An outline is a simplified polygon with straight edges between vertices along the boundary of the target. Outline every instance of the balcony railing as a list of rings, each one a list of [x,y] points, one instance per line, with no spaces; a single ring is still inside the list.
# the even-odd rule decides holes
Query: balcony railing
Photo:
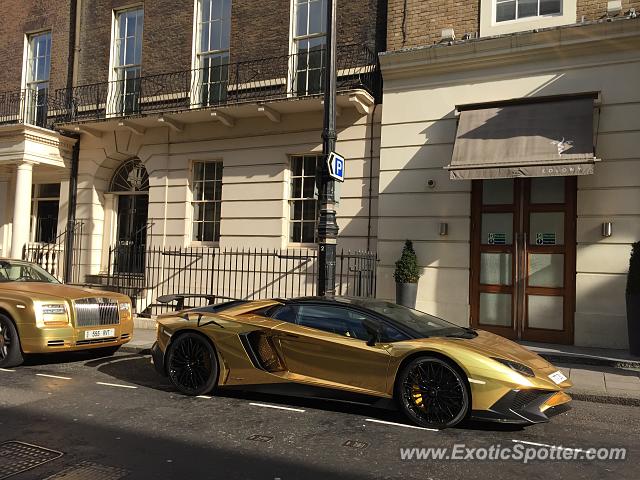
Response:
[[[218,64],[210,67],[79,86],[70,89],[0,92],[0,124],[29,124],[50,128],[55,124],[169,112],[176,112],[244,103],[257,103],[269,100],[318,96],[323,94],[326,53],[323,48],[293,55],[284,55],[256,60]],[[377,100],[380,96],[381,86],[377,55],[364,45],[344,45],[337,48],[337,88],[339,92],[360,89],[367,91]]]
[[[58,104],[68,104],[66,121],[70,122],[143,115],[166,112],[174,112],[249,102],[253,103],[277,99],[295,98],[322,94],[326,59],[326,54],[323,49],[299,54],[278,56],[256,60],[218,64],[210,67],[79,86],[58,97]],[[337,63],[337,87],[339,91],[362,89],[378,98],[380,78],[376,54],[363,45],[346,45],[338,48]]]
[[[56,121],[64,120],[68,115],[69,108],[71,104],[65,101],[65,91],[58,90],[55,95],[51,95],[48,89],[34,90],[27,89],[15,91],[0,92],[0,125],[17,124],[28,124],[50,129]]]

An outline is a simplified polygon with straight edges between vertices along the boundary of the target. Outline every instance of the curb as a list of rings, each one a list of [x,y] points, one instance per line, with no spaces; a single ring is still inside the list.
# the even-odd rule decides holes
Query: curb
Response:
[[[640,369],[640,361],[631,360],[627,360],[579,355],[565,355],[561,354],[540,352],[533,350],[532,351],[552,363],[586,365],[615,368],[618,369]]]
[[[573,392],[569,389],[568,393],[572,398],[573,400],[584,401],[594,403],[610,404],[614,405],[629,406],[640,407],[640,398],[636,397],[614,396],[595,394],[584,391]]]
[[[132,345],[128,345],[124,344],[126,345],[121,346],[120,351],[122,352],[143,355],[151,354],[151,346],[145,345],[138,346]]]

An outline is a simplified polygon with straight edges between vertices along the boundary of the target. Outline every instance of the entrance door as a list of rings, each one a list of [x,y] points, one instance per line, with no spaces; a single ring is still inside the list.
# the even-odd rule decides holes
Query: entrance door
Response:
[[[117,227],[117,240],[115,260],[115,268],[117,273],[143,273],[147,232],[148,210],[148,197],[145,193],[135,195],[118,195]]]
[[[547,178],[509,179],[474,181],[472,197],[471,325],[514,339],[568,344],[573,343],[573,327],[575,292],[575,209],[576,177],[551,177]]]

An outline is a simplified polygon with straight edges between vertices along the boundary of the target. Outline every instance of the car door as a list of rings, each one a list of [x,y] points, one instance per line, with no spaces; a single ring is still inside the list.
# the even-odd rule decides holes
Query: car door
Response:
[[[367,346],[367,334],[362,322],[367,316],[357,310],[338,305],[310,304],[290,305],[279,316],[286,321],[274,329],[274,335],[278,342],[288,371],[329,387],[338,387],[345,386],[366,393],[385,393],[387,386],[387,372],[390,360],[390,356],[384,344]]]

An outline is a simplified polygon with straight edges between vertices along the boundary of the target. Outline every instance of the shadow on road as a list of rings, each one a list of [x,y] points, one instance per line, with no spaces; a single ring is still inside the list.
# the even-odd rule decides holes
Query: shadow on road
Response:
[[[26,366],[34,366],[53,365],[69,363],[72,364],[84,362],[97,359],[107,359],[116,358],[112,353],[108,354],[100,349],[95,349],[91,350],[86,350],[71,352],[61,352],[42,354],[31,354],[26,356],[23,365]]]
[[[370,417],[379,420],[412,425],[396,408],[392,400],[380,402],[376,397],[369,397],[370,403],[360,397],[360,401],[354,401],[353,396],[346,394],[332,397],[333,391],[327,392],[326,396],[322,396],[322,390],[317,389],[305,392],[305,388],[299,388],[295,385],[282,385],[266,386],[262,385],[254,389],[250,388],[227,387],[217,388],[211,395],[225,398],[282,405],[287,407],[312,409],[330,412]],[[87,367],[97,367],[98,371],[119,381],[167,392],[177,392],[169,380],[157,374],[147,356],[133,355],[123,355],[86,362]],[[485,431],[516,431],[523,430],[521,426],[466,420],[454,429]]]
[[[30,407],[7,409],[0,406],[0,415],[5,426],[0,432],[0,443],[11,440],[16,440],[47,448],[55,448],[65,453],[62,457],[21,475],[20,479],[29,480],[47,478],[87,461],[96,463],[107,468],[114,467],[130,471],[127,479],[145,479],[270,480],[277,478],[284,480],[323,480],[341,478],[360,480],[379,478],[372,472],[367,472],[366,463],[329,465],[324,462],[305,463],[300,457],[296,458],[283,454],[274,455],[272,444],[279,445],[285,441],[281,438],[276,438],[270,443],[259,443],[248,438],[233,446],[224,443],[224,437],[217,434],[215,425],[203,423],[191,432],[180,432],[180,420],[164,419],[165,428],[159,431],[153,417],[146,416],[142,426],[136,423],[120,426],[115,424],[107,425],[114,419],[75,421],[61,411],[51,412],[47,417],[47,429],[33,429],[32,418],[41,416],[41,412]],[[121,478],[107,476],[103,473],[99,478]],[[67,478],[89,478],[70,475]]]

